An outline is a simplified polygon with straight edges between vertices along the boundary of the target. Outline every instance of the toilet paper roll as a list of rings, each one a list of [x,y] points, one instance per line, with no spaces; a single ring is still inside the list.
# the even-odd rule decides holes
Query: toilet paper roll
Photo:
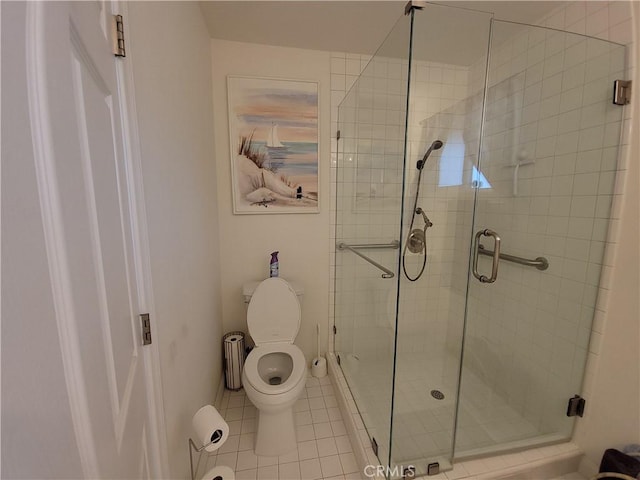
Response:
[[[211,444],[204,448],[207,452],[212,452],[223,446],[229,435],[229,427],[223,418],[215,408],[211,405],[205,405],[197,411],[192,420],[192,424],[196,434],[196,439],[200,442],[201,446]]]
[[[327,372],[327,365],[325,357],[317,357],[312,360],[311,371],[312,376],[319,378],[326,376]]]
[[[232,469],[226,466],[216,466],[207,472],[202,478],[202,480],[235,480],[235,475]]]

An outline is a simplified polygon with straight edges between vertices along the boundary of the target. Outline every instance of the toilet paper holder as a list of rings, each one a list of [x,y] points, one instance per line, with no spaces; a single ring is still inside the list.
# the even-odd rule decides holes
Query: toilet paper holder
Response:
[[[194,441],[190,437],[188,441],[189,443],[190,468],[191,470],[191,480],[195,480],[195,473],[199,467],[203,451],[209,446],[217,443],[221,441],[222,437],[222,431],[217,429],[212,436],[210,442],[201,446],[202,447],[197,447]],[[193,455],[194,451],[200,454],[198,460],[195,472],[193,465]]]

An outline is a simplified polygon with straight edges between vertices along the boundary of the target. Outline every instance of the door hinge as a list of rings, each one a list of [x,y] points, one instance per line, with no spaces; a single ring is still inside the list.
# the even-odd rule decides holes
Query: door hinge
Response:
[[[333,334],[336,335],[337,333],[337,328],[334,324],[333,326]]]
[[[341,365],[340,355],[336,355],[336,358],[338,365]]]
[[[120,57],[126,57],[125,44],[124,34],[123,19],[122,15],[112,15],[112,52],[115,56]]]
[[[414,9],[421,10],[426,6],[426,2],[425,1],[417,0],[410,0],[405,6],[404,13],[405,15],[409,15]]]
[[[150,315],[147,313],[140,315],[142,331],[142,337],[143,345],[148,345],[152,343],[151,331],[150,322]]]
[[[630,103],[631,99],[631,93],[632,81],[617,80],[614,81],[613,100],[613,104],[618,105],[625,105]]]
[[[567,409],[566,416],[570,417],[574,416],[578,416],[583,417],[586,401],[585,399],[578,395],[574,395],[573,397],[569,399]]]
[[[339,140],[340,140],[341,136],[341,131],[339,130],[337,130],[336,135],[336,139]]]
[[[378,454],[378,445],[376,440],[375,437],[371,437],[371,445],[375,455],[377,456]]]

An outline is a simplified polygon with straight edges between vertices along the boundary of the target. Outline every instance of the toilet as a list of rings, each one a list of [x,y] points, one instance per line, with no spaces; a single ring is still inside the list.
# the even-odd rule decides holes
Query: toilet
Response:
[[[300,303],[297,297],[303,293],[298,292],[286,281],[278,277],[273,277],[260,282],[253,291],[251,287],[244,287],[245,298],[250,298],[247,313],[247,323],[249,332],[256,346],[246,358],[242,375],[242,381],[247,396],[255,406],[258,412],[258,422],[255,443],[255,454],[262,456],[278,456],[295,450],[297,446],[293,410],[293,406],[304,391],[307,373],[305,357],[301,350],[293,343],[299,331],[301,314]]]

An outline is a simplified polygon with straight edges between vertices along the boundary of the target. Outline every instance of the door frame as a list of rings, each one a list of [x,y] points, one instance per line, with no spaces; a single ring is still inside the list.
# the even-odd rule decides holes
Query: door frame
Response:
[[[116,67],[123,109],[123,128],[129,134],[124,140],[124,149],[129,160],[127,174],[130,178],[128,195],[131,200],[132,235],[140,301],[142,310],[150,314],[151,319],[157,319],[152,283],[148,228],[144,192],[141,146],[139,138],[138,119],[133,68],[135,58],[130,47],[126,58],[116,62]],[[148,434],[150,470],[151,475],[156,478],[167,478],[170,474],[168,458],[168,446],[160,361],[158,323],[152,321],[151,327],[153,342],[142,349],[143,369],[145,374],[148,408],[148,424],[151,430]],[[113,4],[116,11],[123,16],[125,35],[129,28],[128,2],[115,0]]]

